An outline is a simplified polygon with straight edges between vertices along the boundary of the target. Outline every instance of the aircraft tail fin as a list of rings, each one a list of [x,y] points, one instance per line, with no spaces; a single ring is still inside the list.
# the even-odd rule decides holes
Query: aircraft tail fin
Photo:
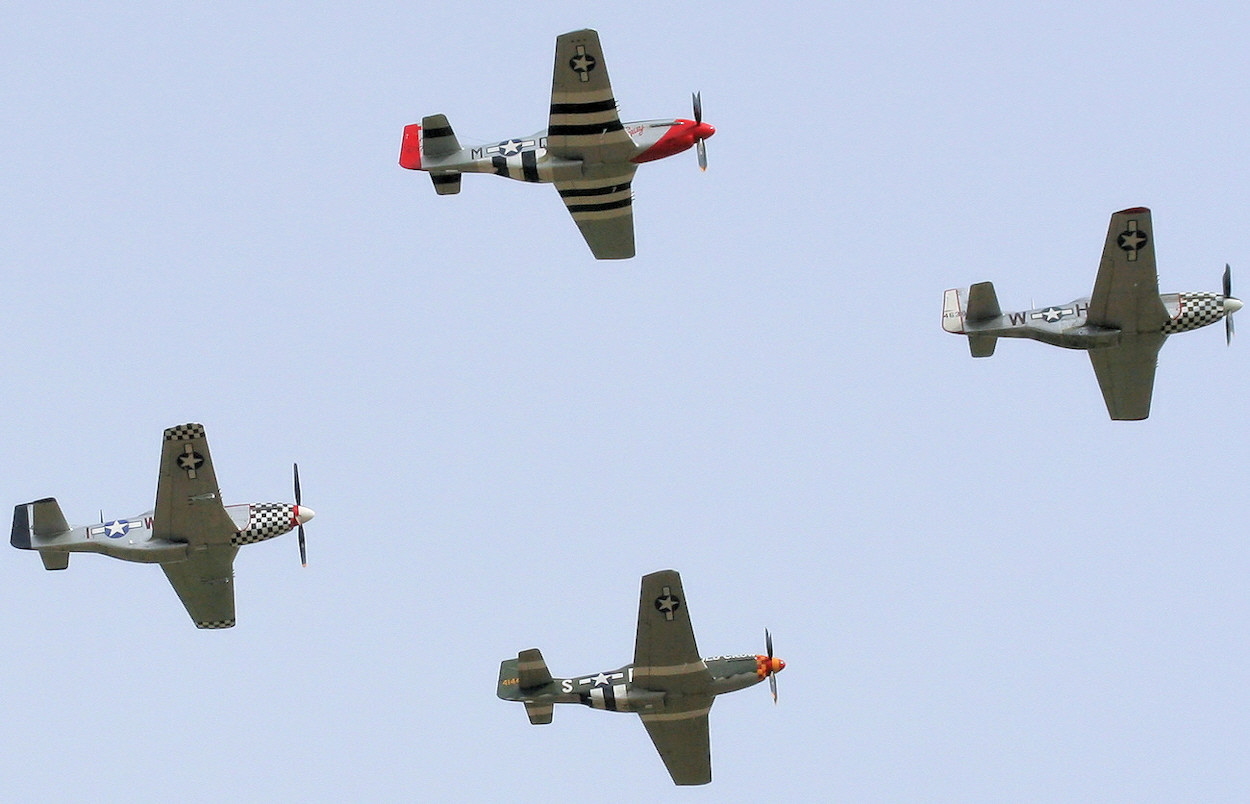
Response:
[[[67,533],[70,529],[55,498],[46,498],[34,502],[15,506],[11,537],[12,546],[21,549],[38,549],[46,569],[52,570],[68,568],[69,553],[62,550],[40,549],[39,542]]]
[[[49,539],[68,532],[70,528],[55,498],[46,498],[15,507],[11,539],[12,546],[22,549],[38,549],[37,541],[41,539]]]
[[[993,355],[996,347],[997,336],[992,334],[976,333],[969,333],[968,338],[970,350],[973,357],[988,357]]]
[[[420,124],[411,124],[404,127],[399,160],[400,167],[412,170],[424,170],[423,160],[438,159],[458,153],[461,147],[445,115],[425,116]],[[456,190],[440,190],[440,195],[458,191],[458,184]]]
[[[515,659],[508,659],[501,661],[497,693],[498,697],[508,700],[523,700],[526,694],[540,689],[552,683],[553,679],[539,649],[528,649],[520,652]]]
[[[500,666],[497,690],[497,697],[506,700],[520,700],[519,687],[519,675],[517,665],[517,659],[507,659],[502,661]]]
[[[963,334],[965,330],[964,325],[964,313],[960,298],[960,292],[956,289],[947,289],[944,295],[942,326],[945,331],[956,334]]]
[[[969,288],[969,297],[968,304],[965,314],[965,321],[972,323],[979,323],[1001,317],[1002,313],[992,282],[987,281],[974,284]]]

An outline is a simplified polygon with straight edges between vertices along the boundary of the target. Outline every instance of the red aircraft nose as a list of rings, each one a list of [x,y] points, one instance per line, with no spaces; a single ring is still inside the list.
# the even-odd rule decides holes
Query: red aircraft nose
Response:
[[[712,125],[702,122],[700,122],[695,125],[693,133],[696,140],[709,138],[716,133],[716,129]]]

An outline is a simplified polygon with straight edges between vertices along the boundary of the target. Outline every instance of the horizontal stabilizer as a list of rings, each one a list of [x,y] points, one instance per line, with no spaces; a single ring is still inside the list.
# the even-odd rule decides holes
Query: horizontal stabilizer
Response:
[[[541,725],[550,724],[553,718],[554,704],[550,703],[540,703],[526,702],[525,707],[529,720],[532,725]]]
[[[992,334],[970,333],[968,337],[970,350],[973,357],[988,357],[993,355],[995,350],[997,340],[997,336]]]
[[[438,173],[432,171],[430,175],[438,195],[459,194],[461,187],[461,173],[453,171]]]
[[[40,550],[40,555],[46,570],[63,570],[68,568],[69,558],[69,553],[64,551]]]
[[[540,650],[535,648],[521,651],[518,655],[518,686],[523,690],[539,688],[550,684],[553,679],[548,669]]]
[[[421,152],[424,159],[435,159],[445,157],[459,152],[461,147],[445,115],[440,114],[424,117],[421,122],[422,138]]]
[[[976,323],[992,320],[1001,316],[1002,312],[992,282],[975,283],[970,287],[968,305],[965,314],[965,322]]]

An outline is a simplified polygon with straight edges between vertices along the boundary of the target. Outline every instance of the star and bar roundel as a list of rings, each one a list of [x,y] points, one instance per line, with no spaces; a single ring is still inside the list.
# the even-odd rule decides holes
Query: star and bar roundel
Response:
[[[673,620],[675,613],[681,606],[681,600],[672,594],[670,587],[666,586],[663,589],[663,595],[655,599],[654,604],[656,609],[665,615],[665,619],[669,621]]]

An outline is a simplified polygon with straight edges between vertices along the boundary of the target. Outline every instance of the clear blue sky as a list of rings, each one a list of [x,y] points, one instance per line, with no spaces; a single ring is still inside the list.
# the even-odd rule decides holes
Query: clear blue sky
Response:
[[[1250,287],[1246,234],[1250,23],[1242,4],[722,4],[706,10],[669,3],[420,5],[15,3],[0,12],[0,150],[5,156],[0,244],[6,300],[0,502],[55,496],[75,523],[150,509],[163,427],[204,422],[227,503],[290,500],[290,462],[299,460],[310,522],[308,570],[300,569],[294,536],[244,548],[236,563],[239,626],[228,632],[196,632],[159,569],[78,555],[66,573],[46,573],[35,556],[6,548],[0,567],[1,780],[10,800],[580,800],[1109,801],[1243,800],[1250,796],[1250,688],[1246,682],[1250,560],[1241,508],[1246,480],[1246,340],[1225,348],[1219,326],[1172,338],[1162,352],[1151,419],[1109,422],[1085,355],[1014,341],[983,361],[939,327],[942,290],[992,278],[1005,308],[1066,301],[1089,294],[1111,211],[1152,207],[1162,290],[1217,290],[1224,262],[1233,263],[1235,290]],[[396,166],[402,125],[444,112],[466,145],[528,134],[544,126],[555,36],[581,26],[599,29],[623,119],[689,116],[689,92],[703,91],[711,170],[700,175],[693,152],[643,167],[634,181],[638,257],[596,264],[552,188],[468,175],[458,197],[436,197],[428,178]],[[499,659],[539,645],[556,675],[599,671],[631,659],[639,575],[669,566],[681,571],[702,653],[761,651],[766,626],[787,663],[776,708],[762,687],[719,699],[712,713],[713,784],[675,792],[636,717],[565,707],[542,729],[493,695]]]

